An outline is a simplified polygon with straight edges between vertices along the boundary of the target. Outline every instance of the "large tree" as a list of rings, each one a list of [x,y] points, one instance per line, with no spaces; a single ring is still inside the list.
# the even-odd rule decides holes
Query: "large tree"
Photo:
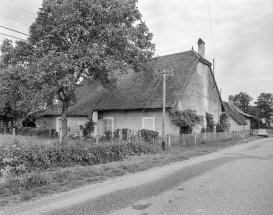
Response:
[[[38,105],[37,102],[40,102],[40,106],[43,102],[40,96],[38,96],[37,92],[32,91],[29,82],[27,68],[26,64],[30,61],[23,58],[30,53],[25,52],[27,49],[23,46],[27,43],[21,41],[17,41],[15,48],[13,45],[11,40],[5,39],[2,43],[0,51],[1,51],[0,66],[0,108],[8,104],[12,109],[14,113],[20,113],[21,116],[26,115],[31,112],[37,109]]]
[[[67,113],[69,107],[77,102],[74,94],[75,89],[83,78],[93,81],[99,81],[104,87],[115,86],[116,74],[122,74],[127,72],[129,68],[133,68],[135,72],[146,72],[151,71],[150,63],[154,50],[154,45],[151,41],[152,35],[145,24],[141,19],[141,15],[136,5],[138,0],[46,0],[43,4],[34,23],[30,27],[30,36],[26,42],[19,45],[21,47],[25,47],[25,50],[20,50],[28,53],[28,62],[25,66],[29,77],[29,84],[33,90],[40,92],[52,101],[53,98],[58,99],[62,105],[62,133],[64,142],[66,142],[67,132]]]
[[[245,92],[240,92],[240,93],[235,95],[234,98],[234,104],[239,107],[242,111],[247,112],[249,111],[250,104],[253,100],[254,99]]]
[[[267,126],[271,125],[270,124],[270,121],[273,116],[273,94],[264,92],[259,95],[256,102],[255,103],[260,110],[260,118],[265,118]]]

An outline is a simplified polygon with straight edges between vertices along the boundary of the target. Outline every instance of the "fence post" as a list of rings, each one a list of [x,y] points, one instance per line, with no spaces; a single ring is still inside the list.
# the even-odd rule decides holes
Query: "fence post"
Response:
[[[128,129],[127,132],[127,141],[130,142],[131,136],[130,132],[131,134],[131,130]]]
[[[12,128],[12,135],[13,143],[15,143],[15,128]]]
[[[119,129],[119,143],[121,143],[122,139],[122,131],[123,130]]]
[[[167,136],[167,141],[169,148],[171,145],[171,135],[169,133]]]
[[[98,145],[99,141],[99,135],[97,133],[96,138],[96,145]]]
[[[194,134],[194,140],[196,146],[196,131]]]

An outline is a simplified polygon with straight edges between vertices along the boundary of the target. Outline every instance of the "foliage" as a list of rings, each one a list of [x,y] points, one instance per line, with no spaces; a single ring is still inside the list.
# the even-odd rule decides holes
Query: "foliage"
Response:
[[[83,130],[83,136],[86,137],[92,133],[94,132],[94,130],[96,123],[91,120],[93,119],[89,120],[85,123]]]
[[[249,112],[250,106],[250,104],[253,100],[254,99],[245,92],[240,92],[240,93],[235,95],[234,98],[234,104],[238,107],[243,111],[245,112]]]
[[[152,71],[150,62],[154,51],[154,45],[151,41],[153,36],[141,18],[141,15],[136,5],[137,0],[115,0],[111,1],[105,0],[60,0],[52,1],[44,1],[42,6],[35,21],[30,27],[30,37],[24,42],[19,42],[13,50],[9,45],[4,56],[5,64],[16,66],[23,65],[28,78],[28,84],[31,88],[33,92],[39,92],[41,95],[35,99],[41,98],[49,104],[52,104],[53,99],[58,99],[62,105],[63,135],[67,137],[67,115],[68,107],[76,103],[75,89],[83,78],[93,81],[99,81],[104,87],[114,87],[118,76],[127,72],[128,68],[133,68],[137,72],[147,72]],[[64,136],[63,140],[67,140]]]
[[[111,136],[112,132],[107,130],[107,131],[104,132],[106,140],[108,140],[108,142],[111,138]]]
[[[258,97],[256,102],[255,103],[260,110],[259,118],[265,118],[267,126],[269,126],[269,123],[271,119],[273,116],[273,94],[269,93],[261,93]]]
[[[159,133],[155,131],[151,130],[143,129],[140,131],[141,135],[141,136],[145,142],[150,143],[152,143],[154,139],[158,137]]]
[[[195,127],[202,124],[203,122],[203,116],[197,114],[195,110],[188,109],[186,110],[181,111],[177,110],[171,110],[169,115],[172,123],[176,126],[180,128],[180,133],[183,134],[188,134],[192,133],[194,127]]]
[[[114,161],[123,160],[125,157],[143,153],[145,154],[154,152],[150,146],[142,144],[136,144],[129,143],[125,144],[120,144],[104,146],[97,146],[86,148],[78,147],[74,146],[56,147],[48,147],[36,145],[37,146],[27,146],[15,145],[8,147],[0,149],[0,168],[2,171],[1,175],[8,172],[12,174],[19,174],[37,169],[46,169],[54,167],[65,167],[79,165],[85,166],[88,165],[93,165],[102,163],[106,163]]]
[[[57,131],[56,133],[55,129],[36,128],[30,127],[21,127],[16,129],[16,134],[19,135],[32,136],[36,136],[44,138],[50,138],[58,136],[57,135]]]
[[[230,126],[230,124],[228,122],[228,117],[226,113],[222,113],[220,116],[220,123],[219,121],[216,125],[216,130],[217,134],[219,132],[223,132],[227,131],[227,130]]]
[[[28,63],[27,62],[26,54],[30,54],[27,47],[25,47],[25,42],[21,41],[17,41],[14,48],[11,40],[6,39],[2,42],[1,51],[2,55],[0,61],[0,70],[1,68],[0,77],[0,104],[8,103],[15,112],[20,112],[20,116],[25,116],[29,113],[39,109],[39,108],[43,107],[44,103],[42,95],[36,90],[34,91],[31,83],[32,77],[29,72],[27,68]]]
[[[113,134],[114,138],[119,138],[119,135],[121,129],[122,139],[123,140],[127,140],[127,138],[129,130],[128,128],[124,128],[120,129],[116,129]]]
[[[206,132],[214,132],[215,124],[215,123],[213,119],[213,115],[207,112],[206,113],[206,124],[207,122],[206,127]]]

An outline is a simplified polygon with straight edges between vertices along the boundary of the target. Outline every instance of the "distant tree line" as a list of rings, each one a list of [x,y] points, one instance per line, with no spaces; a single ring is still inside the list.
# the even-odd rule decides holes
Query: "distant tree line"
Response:
[[[240,108],[244,112],[254,116],[259,123],[261,127],[268,127],[273,126],[273,94],[271,93],[266,93],[264,92],[260,94],[255,102],[251,104],[251,103],[254,99],[249,95],[245,92],[239,92],[241,93],[235,95],[234,98],[234,104]]]

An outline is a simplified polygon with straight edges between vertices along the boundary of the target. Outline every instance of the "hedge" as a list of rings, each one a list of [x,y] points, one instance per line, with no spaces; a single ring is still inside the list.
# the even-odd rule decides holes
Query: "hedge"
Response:
[[[143,153],[145,154],[150,153],[154,153],[153,148],[147,145],[139,144],[128,143],[126,144],[120,144],[105,146],[96,146],[88,148],[82,148],[74,146],[55,147],[35,146],[15,146],[0,149],[0,169],[4,169],[7,167],[12,168],[15,173],[30,171],[34,169],[46,169],[54,167],[67,167],[71,166],[80,165],[85,166],[111,162],[116,161],[123,160],[125,157]]]
[[[50,138],[55,137],[57,136],[57,132],[53,129],[36,128],[28,127],[21,127],[16,129],[16,134],[19,135],[32,136],[36,136],[46,138]]]

